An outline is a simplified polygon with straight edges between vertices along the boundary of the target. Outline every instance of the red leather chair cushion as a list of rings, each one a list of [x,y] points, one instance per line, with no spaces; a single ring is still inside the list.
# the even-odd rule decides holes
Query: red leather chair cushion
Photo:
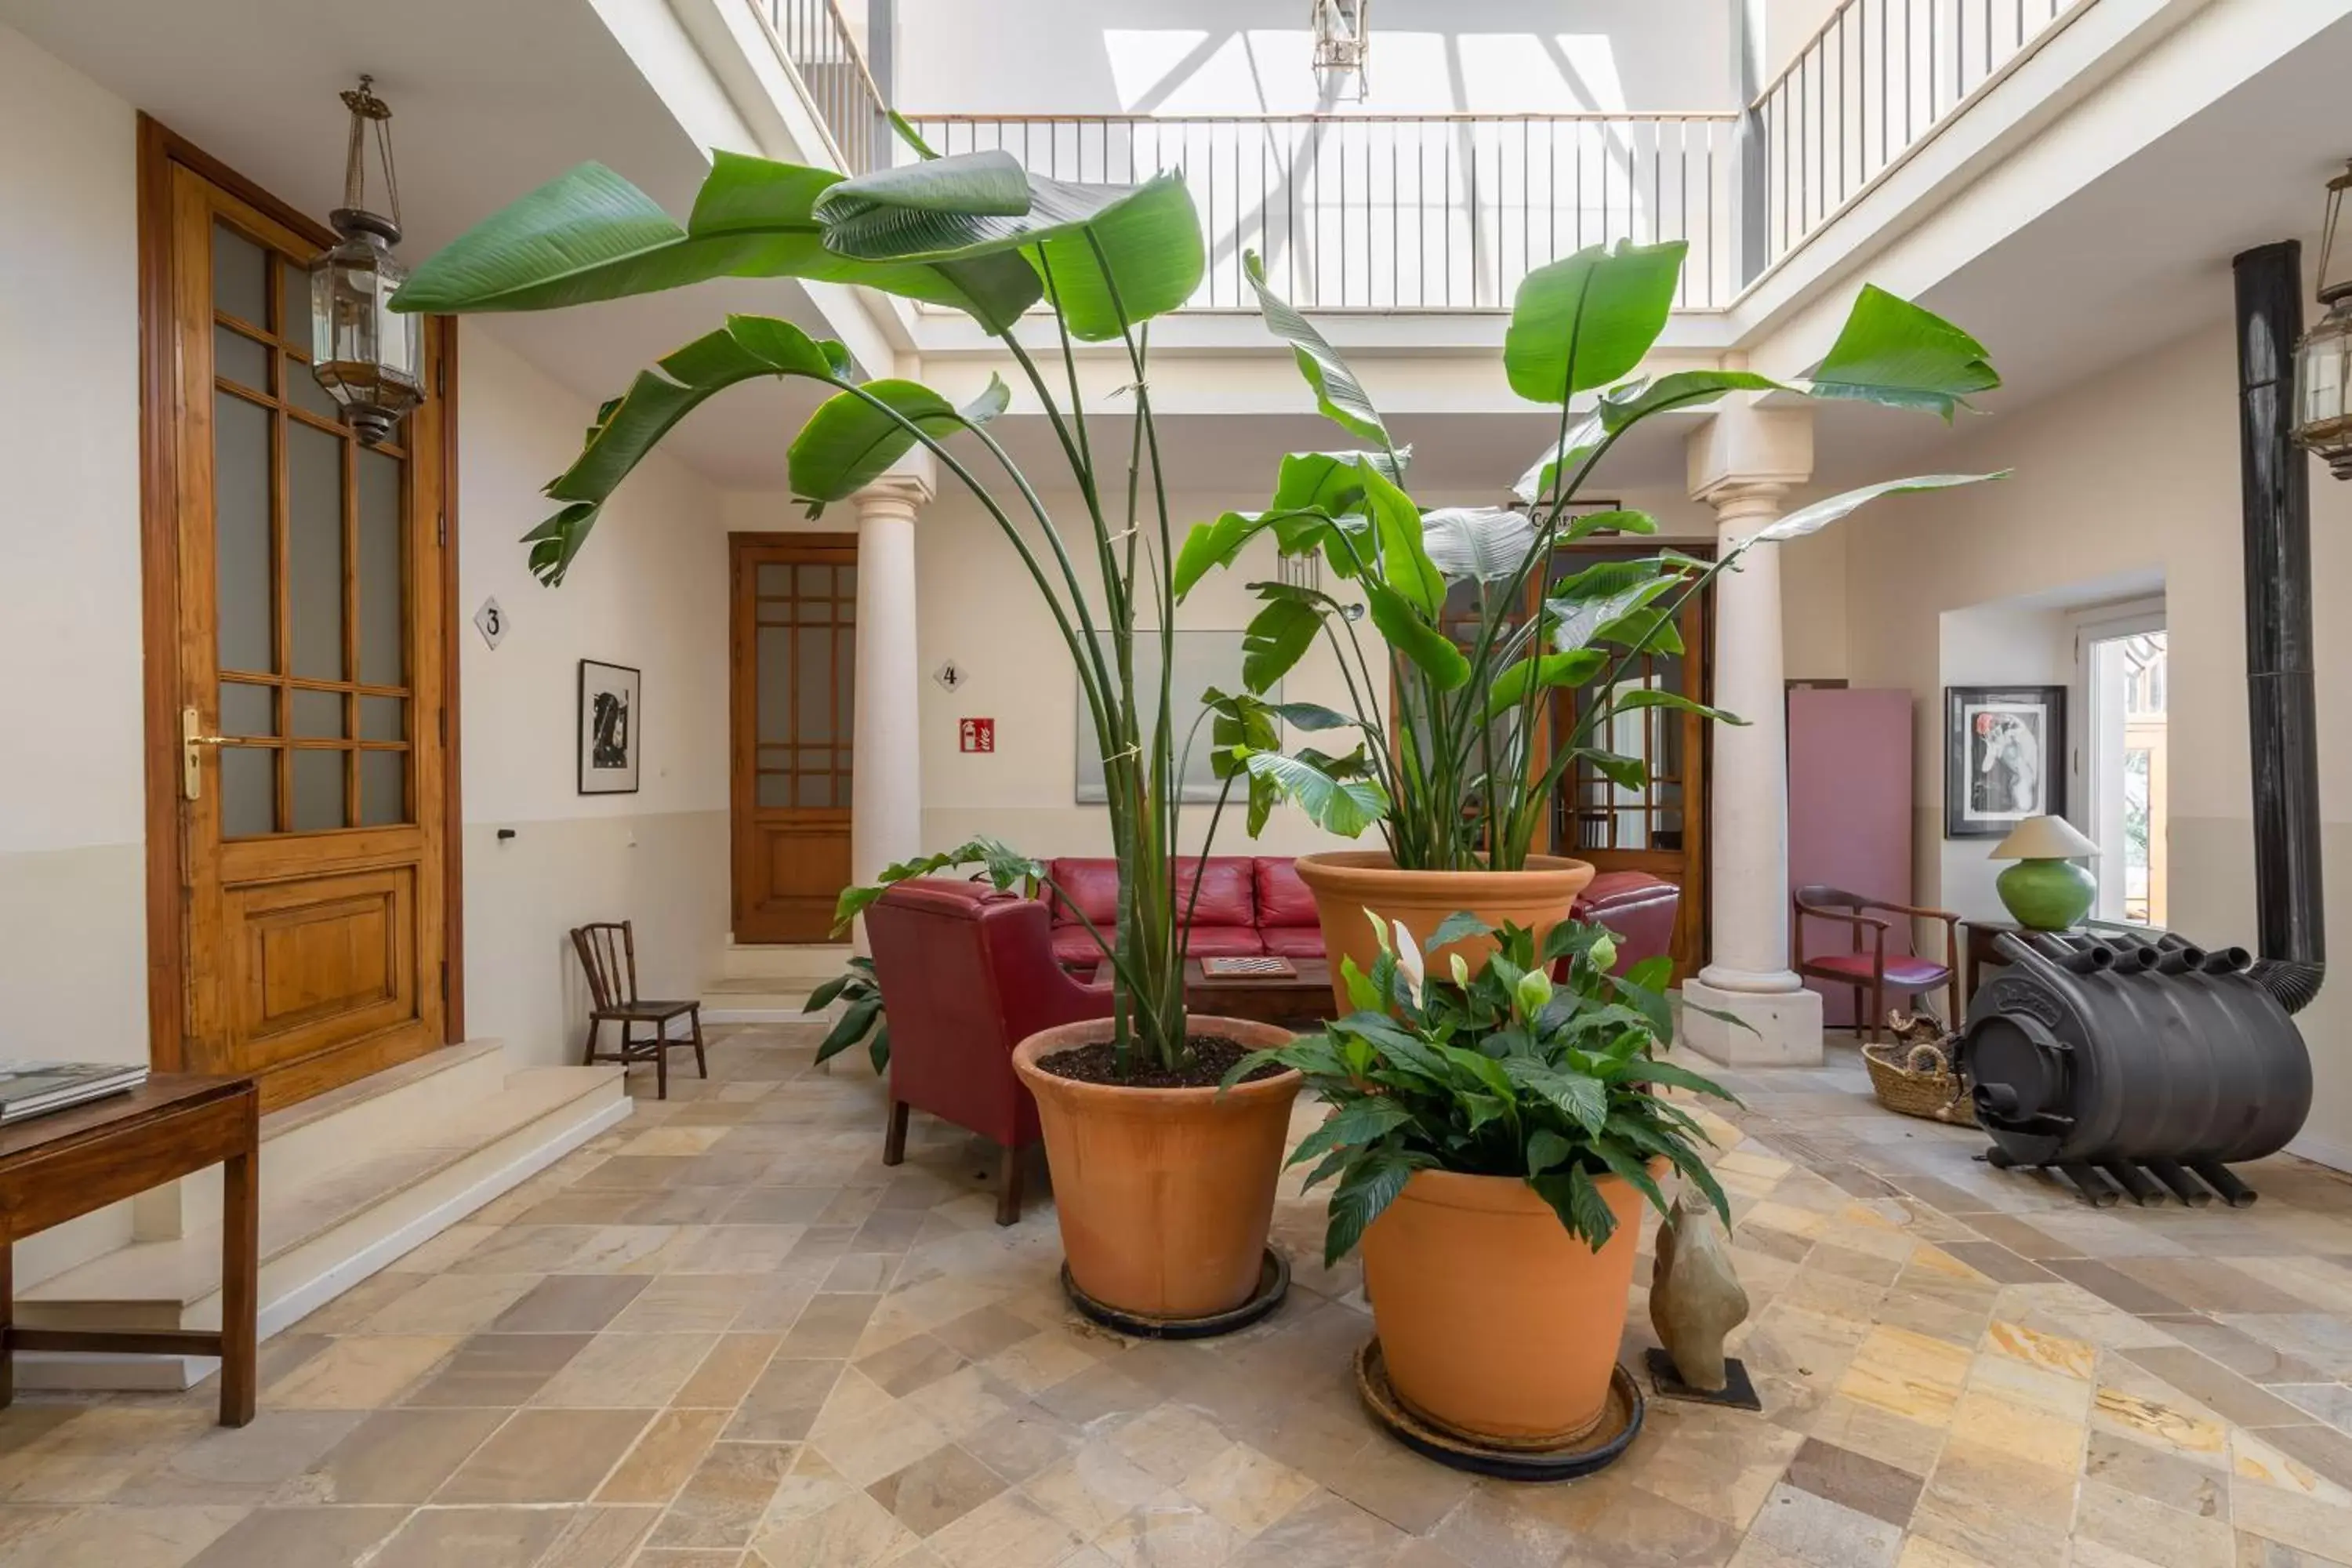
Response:
[[[1293,860],[1263,856],[1253,862],[1259,927],[1265,931],[1286,928],[1309,928],[1318,932],[1313,954],[1320,957],[1319,916],[1312,895],[1297,874]]]
[[[1889,955],[1885,961],[1885,984],[1906,990],[1924,990],[1943,985],[1951,974],[1948,967],[1929,960],[1909,955]],[[1807,957],[1805,967],[1808,972],[1821,971],[1867,984],[1874,979],[1871,953],[1848,953]]]
[[[1093,937],[1079,924],[1055,925],[1051,931],[1051,951],[1056,963],[1084,977],[1090,977],[1104,955]],[[1111,935],[1110,927],[1103,928],[1106,938]]]
[[[1571,913],[1577,921],[1602,924],[1618,937],[1618,958],[1612,972],[1622,973],[1633,963],[1670,952],[1679,906],[1680,888],[1649,874],[1633,870],[1598,874],[1578,898]]]
[[[1205,863],[1192,858],[1178,862],[1175,879],[1178,919],[1182,920],[1190,904],[1190,918],[1194,928],[1254,928],[1257,922],[1251,859],[1245,857],[1210,857]],[[1195,881],[1199,884],[1197,903],[1192,902]]]
[[[1213,926],[1194,925],[1188,933],[1185,950],[1189,957],[1256,956],[1267,951],[1260,933],[1255,928],[1247,926]]]
[[[1053,913],[1055,925],[1078,926],[1077,918],[1063,901],[1065,898],[1108,935],[1117,919],[1118,868],[1116,860],[1106,858],[1069,858],[1051,860],[1047,870],[1057,894]]]
[[[1264,926],[1259,931],[1266,952],[1294,959],[1307,958],[1320,959],[1326,957],[1326,949],[1319,923],[1312,926]]]

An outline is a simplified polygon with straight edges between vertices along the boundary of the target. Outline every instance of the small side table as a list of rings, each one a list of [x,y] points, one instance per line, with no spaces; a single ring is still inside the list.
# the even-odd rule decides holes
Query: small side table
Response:
[[[2012,921],[1967,919],[1961,922],[1962,946],[1961,1005],[1964,1014],[1972,1001],[1979,981],[1979,970],[1982,965],[2006,966],[1994,949],[1995,939],[2004,934],[2023,935],[2041,934]]]
[[[219,1424],[242,1427],[254,1418],[257,1396],[258,1092],[250,1079],[155,1073],[138,1090],[0,1128],[0,1408],[12,1402],[15,1351],[110,1351],[139,1354],[195,1354],[221,1359]],[[14,1322],[11,1253],[15,1241],[217,1163],[224,1165],[222,1326],[218,1331],[175,1330],[141,1331],[20,1327]]]

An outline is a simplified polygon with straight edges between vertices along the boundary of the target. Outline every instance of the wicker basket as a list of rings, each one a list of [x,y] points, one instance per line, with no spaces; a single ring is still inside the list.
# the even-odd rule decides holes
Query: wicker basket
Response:
[[[1897,1020],[1895,1043],[1864,1045],[1863,1053],[1877,1100],[1885,1107],[1898,1113],[1959,1125],[1975,1125],[1973,1109],[1963,1084],[1951,1068],[1947,1042],[1920,1038],[1919,1020]]]

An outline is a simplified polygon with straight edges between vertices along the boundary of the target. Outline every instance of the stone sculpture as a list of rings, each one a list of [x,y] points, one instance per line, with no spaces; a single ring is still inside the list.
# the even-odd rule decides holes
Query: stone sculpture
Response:
[[[1704,1195],[1685,1186],[1657,1235],[1649,1302],[1652,1324],[1664,1348],[1675,1375],[1691,1396],[1739,1404],[1734,1379],[1744,1388],[1748,1381],[1736,1362],[1727,1363],[1723,1351],[1727,1335],[1748,1316],[1749,1303],[1730,1259],[1728,1237]]]

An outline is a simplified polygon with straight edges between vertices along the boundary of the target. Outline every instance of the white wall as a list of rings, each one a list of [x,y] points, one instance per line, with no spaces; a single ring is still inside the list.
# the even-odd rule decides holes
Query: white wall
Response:
[[[0,718],[18,743],[0,779],[0,1059],[54,1057],[142,1062],[147,1057],[138,443],[135,117],[131,107],[5,27],[0,27],[0,472],[7,476],[7,502],[0,508],[0,663],[14,672]],[[129,1238],[128,1208],[124,1206],[47,1232],[18,1249],[20,1285]]]
[[[2200,943],[2249,942],[2254,933],[2235,386],[2229,331],[2224,328],[2195,333],[2042,403],[1977,423],[1939,466],[1958,471],[2013,465],[2016,477],[1999,484],[1917,499],[1849,523],[1849,672],[1855,684],[1910,686],[1917,697],[1918,896],[1927,903],[1970,890],[1948,881],[1941,824],[1942,612],[2125,578],[2164,583],[2169,642],[2171,923]],[[2311,480],[2324,865],[2332,925],[2352,931],[2352,661],[2351,627],[2326,609],[2352,592],[2352,491],[2315,465]],[[2352,988],[2340,976],[2298,1021],[2312,1049],[2318,1089],[2307,1138],[2314,1152],[2352,1167],[2352,1066],[2343,1047],[2352,1017]]]
[[[908,112],[1239,113],[1300,112],[1318,107],[1305,0],[1271,8],[1260,0],[1031,0],[1010,20],[1007,8],[959,0],[898,0],[897,102]],[[1726,0],[1382,0],[1371,8],[1370,98],[1336,107],[1387,113],[1725,110],[1732,105]]]
[[[634,921],[644,994],[697,996],[728,933],[728,553],[719,494],[673,458],[654,454],[622,486],[561,588],[543,588],[530,574],[520,536],[551,510],[540,488],[574,457],[593,407],[499,343],[490,329],[468,320],[460,329],[460,615],[469,618],[487,596],[499,598],[509,629],[494,652],[469,624],[461,636],[467,1034],[503,1039],[514,1059],[541,1064],[571,1058],[583,1026],[585,993],[566,932],[591,919]],[[642,669],[641,789],[633,796],[576,794],[577,661],[585,658]]]

